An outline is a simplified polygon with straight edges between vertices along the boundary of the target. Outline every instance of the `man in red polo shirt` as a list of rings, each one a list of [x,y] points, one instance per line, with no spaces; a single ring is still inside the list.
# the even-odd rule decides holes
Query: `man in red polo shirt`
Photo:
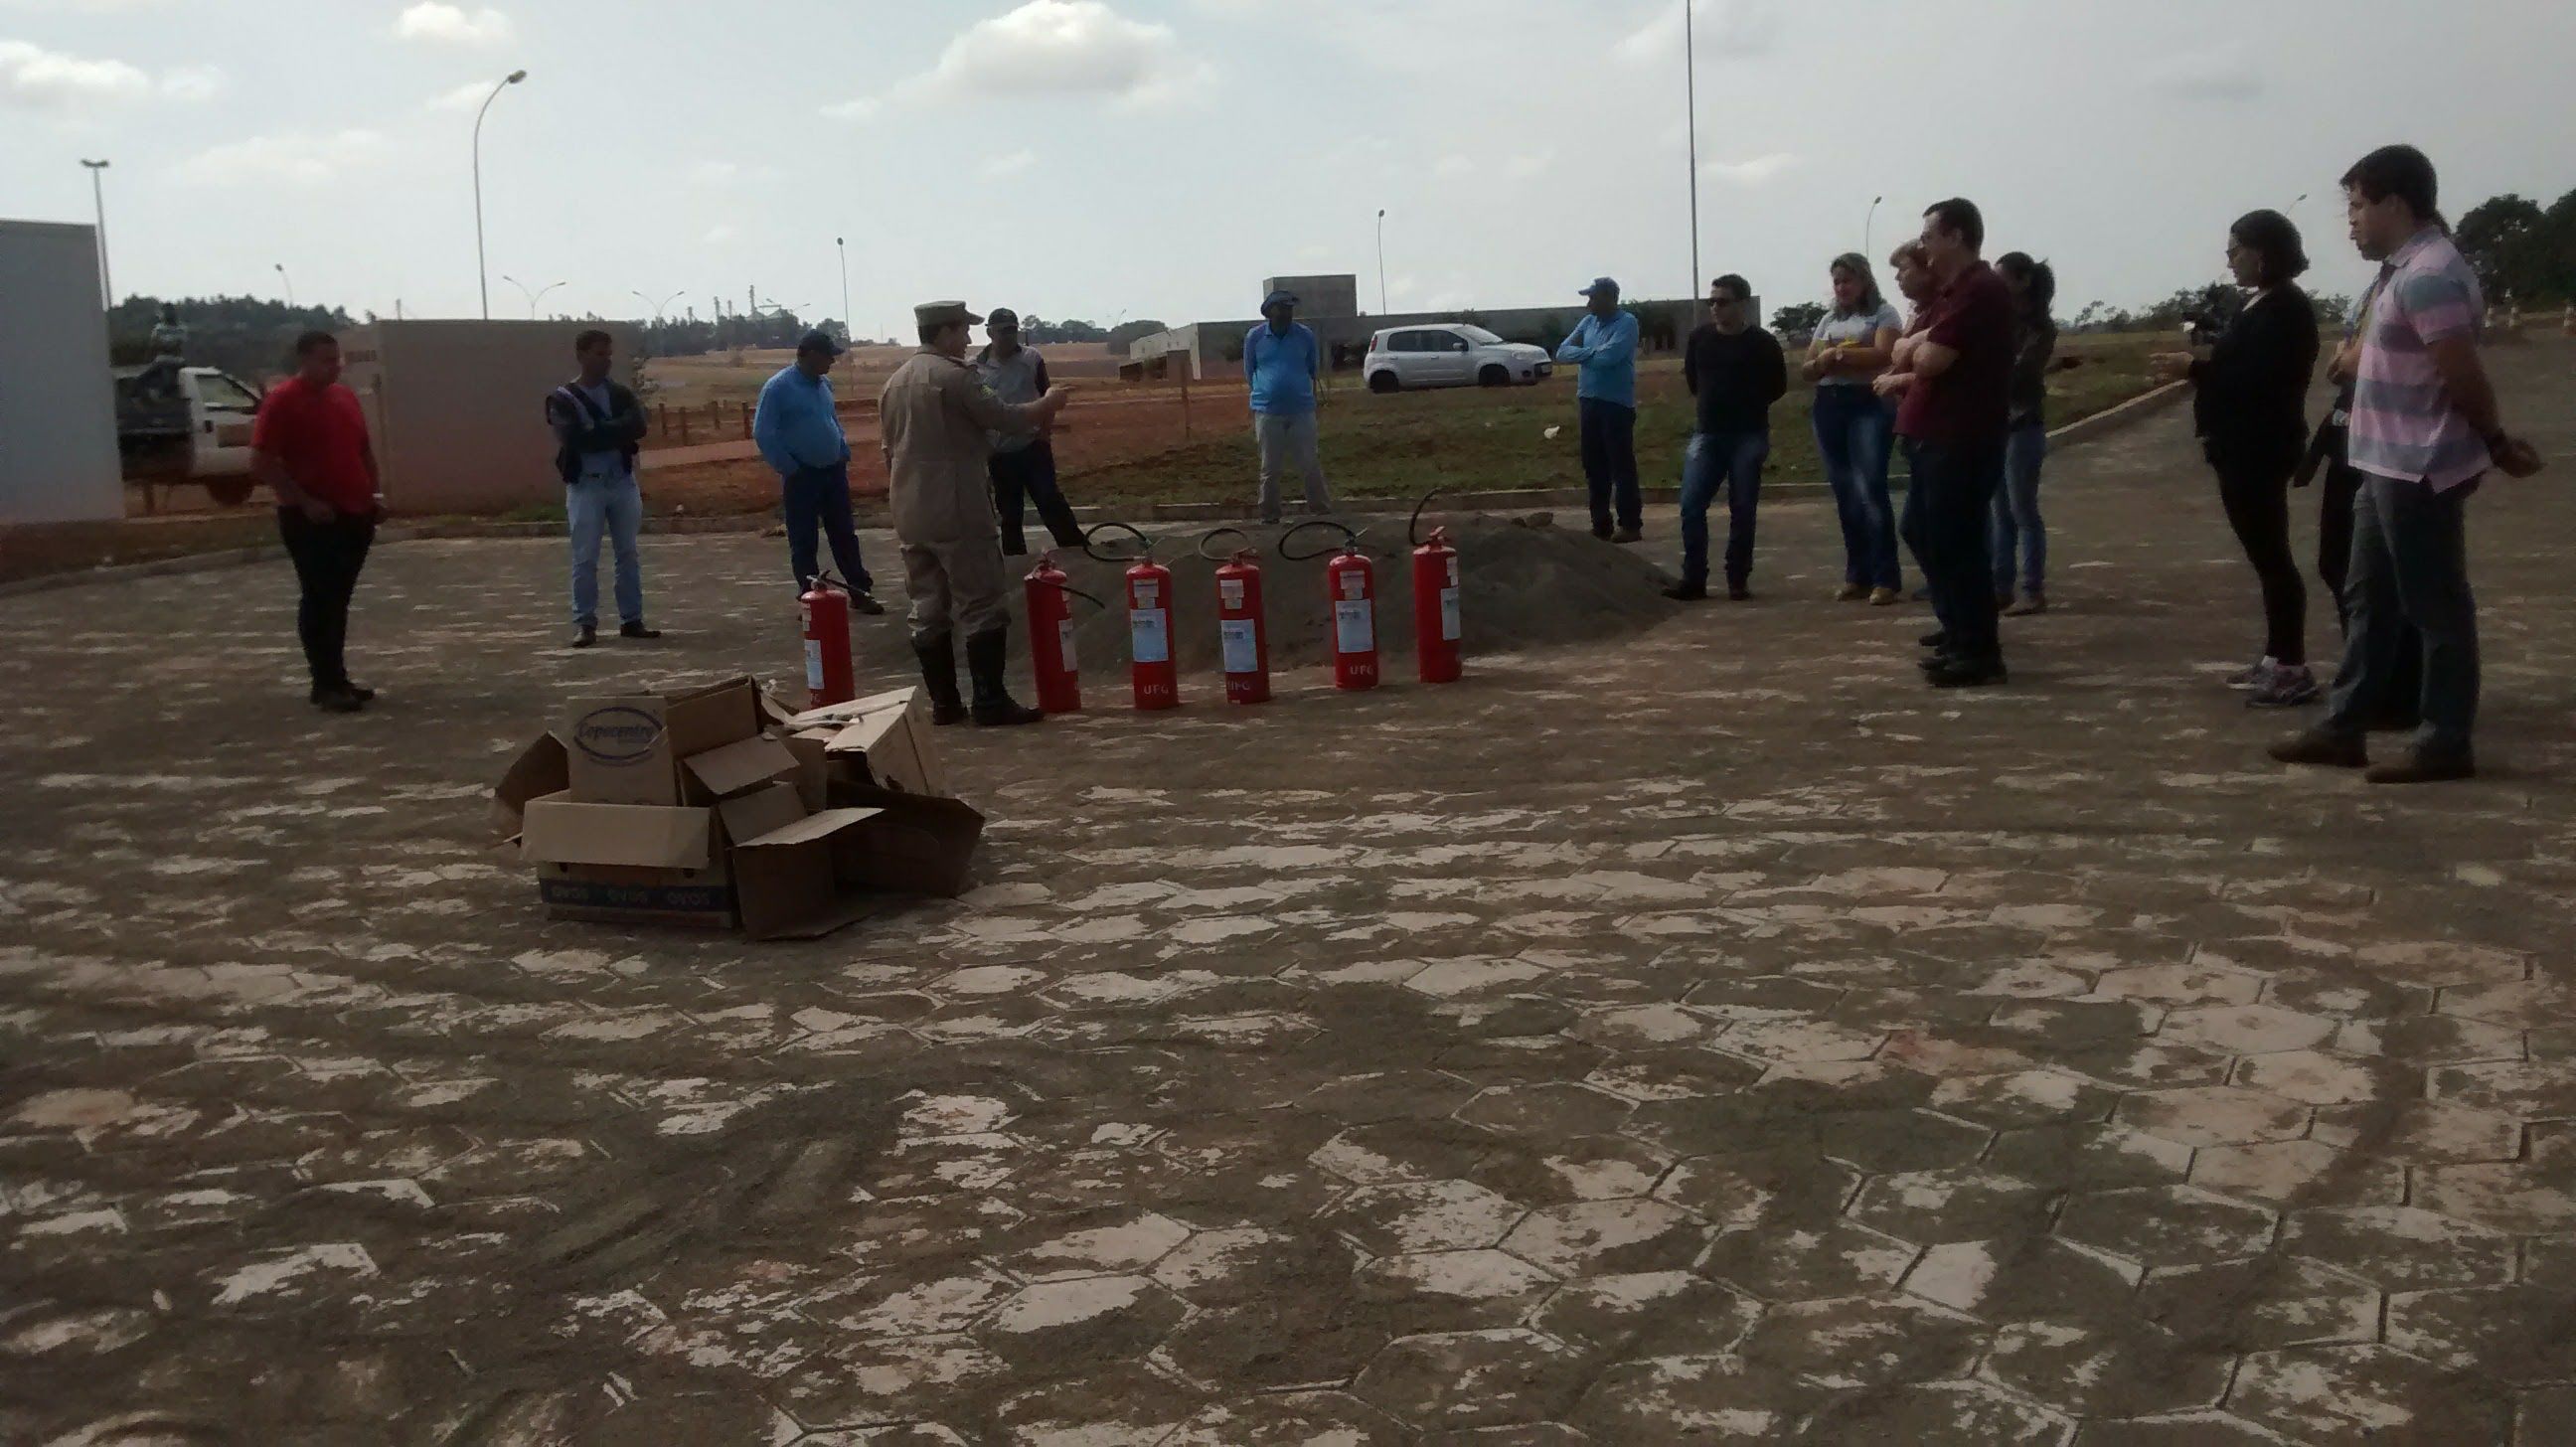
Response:
[[[296,341],[297,373],[265,394],[258,411],[253,436],[253,472],[277,499],[281,537],[301,585],[297,627],[311,676],[311,703],[330,712],[357,712],[374,694],[351,683],[343,661],[348,608],[381,515],[378,474],[360,405],[353,392],[338,382],[343,367],[339,344],[329,331],[304,332]]]
[[[1874,384],[1882,395],[1902,397],[1896,428],[1911,461],[1912,487],[1921,490],[1919,559],[1939,625],[1925,669],[1934,687],[1981,686],[2005,681],[1995,596],[1991,583],[1987,518],[2003,473],[2017,313],[2008,286],[1980,256],[1985,233],[1981,215],[1972,202],[1952,198],[1927,210],[1920,245],[1940,289],[1927,309],[1927,324],[1899,342],[1894,367]]]

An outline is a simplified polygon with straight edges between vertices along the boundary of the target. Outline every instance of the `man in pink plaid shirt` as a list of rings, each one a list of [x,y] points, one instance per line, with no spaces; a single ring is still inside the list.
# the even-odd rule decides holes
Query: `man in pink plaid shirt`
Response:
[[[2365,768],[2372,783],[2411,783],[2468,778],[2475,774],[2471,736],[2480,685],[2475,608],[2466,570],[2464,505],[2490,467],[2519,478],[2540,470],[2532,445],[2505,432],[2477,348],[2484,300],[2438,209],[2436,175],[2430,160],[2411,146],[2390,146],[2365,156],[2343,178],[2352,237],[2364,257],[2384,263],[2345,361],[2357,379],[2349,433],[2349,461],[2365,478],[2356,502],[2348,585],[2348,640],[2327,718],[2314,729],[2272,747],[2272,757],[2288,763]],[[2368,721],[2384,712],[2404,647],[2421,652],[2420,727],[2406,758],[2369,768],[2365,740]]]

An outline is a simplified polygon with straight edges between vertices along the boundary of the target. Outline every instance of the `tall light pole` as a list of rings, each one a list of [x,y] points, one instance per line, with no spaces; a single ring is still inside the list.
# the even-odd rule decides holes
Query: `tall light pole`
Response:
[[[679,292],[672,293],[658,302],[638,289],[630,293],[635,295],[652,309],[656,326],[662,323],[665,310],[669,304],[685,293]]]
[[[537,308],[543,297],[552,291],[567,284],[565,281],[557,281],[531,292],[525,284],[505,274],[502,279],[518,289],[527,300],[530,321],[537,318]]]
[[[1684,0],[1685,23],[1686,94],[1690,208],[1691,264],[1690,281],[1684,292],[1685,297],[1697,295],[1701,286],[1700,211],[1698,192],[1698,169],[1696,157],[1695,50],[1694,0]]]
[[[107,159],[92,160],[84,159],[80,163],[90,171],[93,179],[94,201],[104,309],[113,309],[115,302],[108,258],[107,235],[104,219],[102,173],[111,165]]]
[[[1381,315],[1388,313],[1386,282],[1386,272],[1383,233],[1387,211],[1381,207],[1376,214],[1376,245],[1381,294]]]
[[[1884,199],[1883,195],[1874,196],[1865,218],[1863,256],[1874,267],[1875,261],[1871,245],[1875,211]]]
[[[847,267],[845,238],[836,236],[835,241],[839,259],[841,286],[844,301],[843,314],[845,348],[855,340],[855,325],[851,314]],[[852,366],[857,367],[854,359]]]
[[[2285,214],[2292,212],[2309,197],[2309,193],[2303,192],[2291,202],[2285,210]]]
[[[478,260],[478,286],[480,290],[482,319],[489,321],[488,281],[486,270],[482,199],[480,185],[479,154],[479,139],[485,113],[504,88],[522,82],[527,72],[521,68],[510,73],[496,85],[478,110],[473,132],[472,155],[473,186]]]
[[[295,308],[294,294],[292,287],[291,278],[282,263],[274,263],[273,268],[280,277],[285,291],[287,304],[291,311]]]

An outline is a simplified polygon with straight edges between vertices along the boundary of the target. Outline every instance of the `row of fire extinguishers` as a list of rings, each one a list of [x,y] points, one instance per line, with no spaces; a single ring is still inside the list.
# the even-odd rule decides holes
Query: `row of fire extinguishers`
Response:
[[[1347,691],[1373,689],[1381,678],[1376,615],[1376,569],[1352,529],[1319,520],[1294,527],[1278,541],[1282,559],[1299,563],[1330,554],[1325,567],[1335,687]],[[1211,531],[1198,542],[1200,556],[1216,561],[1208,545],[1229,533],[1246,543],[1221,562],[1215,573],[1221,663],[1228,703],[1257,704],[1271,699],[1261,565],[1249,535],[1229,526]],[[1173,650],[1175,605],[1172,570],[1153,560],[1151,539],[1124,523],[1103,523],[1091,531],[1121,530],[1135,537],[1143,550],[1124,574],[1134,705],[1139,710],[1169,709],[1182,701]],[[1459,556],[1442,528],[1420,537],[1417,505],[1412,533],[1411,578],[1419,676],[1426,683],[1455,682],[1462,674]],[[1045,556],[1025,580],[1038,707],[1049,714],[1077,711],[1082,707],[1070,600],[1076,595],[1066,574]],[[1311,527],[1333,528],[1344,534],[1340,548],[1310,553],[1289,552],[1290,539]]]

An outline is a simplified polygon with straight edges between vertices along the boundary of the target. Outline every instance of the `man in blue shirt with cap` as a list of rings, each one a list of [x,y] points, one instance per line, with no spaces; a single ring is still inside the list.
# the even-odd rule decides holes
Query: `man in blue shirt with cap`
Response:
[[[772,376],[760,390],[752,432],[762,457],[782,478],[782,510],[799,592],[811,586],[818,573],[816,528],[826,535],[856,613],[883,614],[883,605],[872,596],[872,580],[862,561],[853,518],[848,472],[850,452],[838,419],[828,373],[843,349],[829,333],[814,329],[799,340],[795,363]]]
[[[1587,481],[1593,534],[1598,538],[1622,544],[1642,538],[1642,499],[1634,447],[1636,411],[1635,361],[1640,327],[1635,315],[1619,310],[1619,283],[1603,276],[1579,293],[1588,299],[1588,313],[1557,351],[1558,362],[1579,365],[1578,412],[1581,457]]]
[[[1273,290],[1260,308],[1267,321],[1247,334],[1242,350],[1259,455],[1259,511],[1264,523],[1275,523],[1281,518],[1280,472],[1292,460],[1302,473],[1307,507],[1314,513],[1330,512],[1331,502],[1319,460],[1316,385],[1321,366],[1321,349],[1313,331],[1293,319],[1298,299],[1286,290]]]

